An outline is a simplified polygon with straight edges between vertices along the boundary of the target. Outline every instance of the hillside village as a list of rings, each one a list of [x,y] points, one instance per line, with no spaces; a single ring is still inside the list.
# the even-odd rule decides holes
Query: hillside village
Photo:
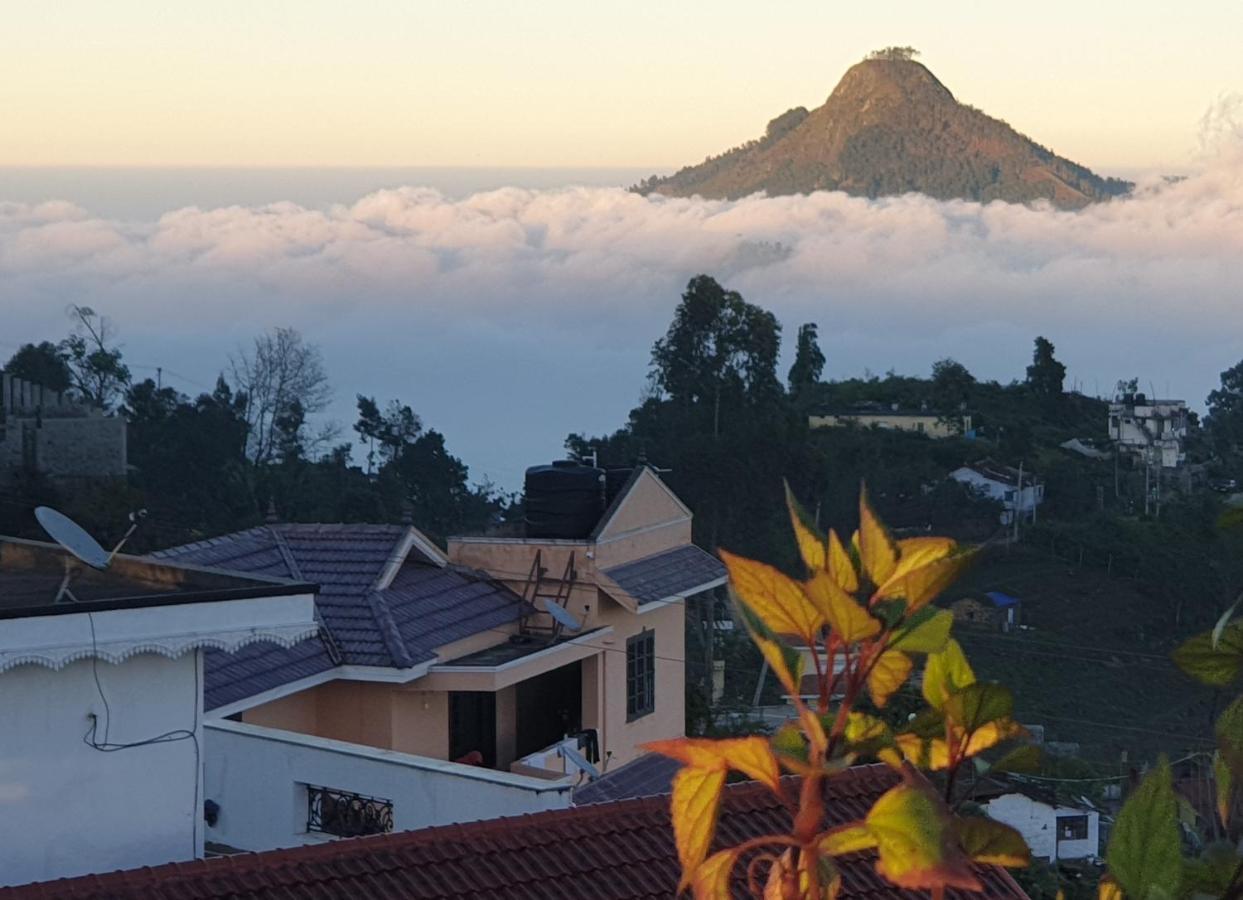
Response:
[[[521,843],[543,830],[579,833],[622,813],[667,830],[663,803],[677,766],[642,745],[689,734],[737,734],[776,729],[793,714],[792,702],[747,638],[728,599],[720,548],[791,562],[781,477],[813,518],[849,529],[861,479],[898,536],[944,534],[984,546],[979,563],[941,598],[981,674],[1012,686],[1017,715],[1044,759],[1034,770],[973,781],[970,800],[1020,831],[1049,871],[1091,879],[1113,816],[1135,776],[1163,753],[1179,759],[1189,803],[1199,803],[1215,694],[1194,686],[1167,661],[1172,646],[1215,620],[1242,578],[1235,532],[1214,522],[1237,502],[1230,451],[1215,434],[1229,410],[1221,396],[1205,429],[1183,400],[1153,399],[1126,380],[1108,400],[1067,391],[1053,344],[1039,337],[1023,380],[982,383],[951,359],[925,379],[893,375],[826,383],[815,327],[804,325],[787,387],[773,373],[779,329],[769,315],[701,275],[681,302],[750,316],[756,331],[746,364],[686,366],[685,346],[708,347],[722,335],[688,334],[681,314],[654,348],[652,380],[665,391],[609,438],[569,437],[569,459],[529,466],[522,496],[504,499],[472,486],[437,434],[437,456],[417,456],[429,434],[408,407],[359,399],[363,461],[338,448],[316,454],[301,405],[323,381],[278,398],[267,446],[256,444],[243,397],[221,378],[215,394],[192,400],[151,382],[131,382],[118,349],[101,340],[102,374],[49,344],[19,350],[1,377],[4,536],[0,538],[0,704],[11,741],[5,814],[28,823],[1,878],[6,886],[220,856],[236,868],[148,869],[152,886],[189,878],[203,897],[222,891],[210,878],[251,867],[271,851],[310,874],[346,861],[359,867],[353,890],[366,890],[369,853],[344,838],[386,834],[402,878],[428,877],[423,845],[438,838],[480,847],[503,829]],[[155,469],[156,458],[231,420],[235,443],[177,460],[173,473]],[[217,512],[178,522],[194,495],[162,496],[163,486],[210,479]],[[756,810],[743,783],[728,789],[724,814],[746,831]],[[287,332],[256,343],[257,358],[279,346],[315,362],[314,349]],[[875,765],[853,776],[864,794],[879,795],[893,776]],[[99,808],[138,808],[102,832],[90,826]],[[883,714],[897,716],[919,692],[917,672]],[[651,874],[661,884],[677,880],[670,848]],[[650,853],[638,831],[617,838],[635,854]],[[90,534],[70,530],[53,506],[72,515]],[[245,486],[233,501],[221,496],[233,478]],[[455,481],[432,486],[429,465]]]

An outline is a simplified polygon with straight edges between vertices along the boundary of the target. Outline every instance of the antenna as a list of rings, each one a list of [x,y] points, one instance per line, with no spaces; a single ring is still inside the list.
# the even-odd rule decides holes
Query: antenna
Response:
[[[108,568],[113,555],[104,550],[95,539],[74,521],[56,510],[45,506],[36,507],[35,516],[39,523],[54,541],[80,561],[93,568],[101,570]]]
[[[570,631],[575,632],[581,630],[582,625],[576,617],[566,609],[558,604],[545,601],[545,609],[558,625]]]

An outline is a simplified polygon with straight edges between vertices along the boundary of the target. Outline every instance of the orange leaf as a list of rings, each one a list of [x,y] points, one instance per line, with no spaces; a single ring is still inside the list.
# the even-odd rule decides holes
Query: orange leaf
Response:
[[[712,770],[697,768],[682,768],[675,777],[672,784],[671,812],[676,845],[683,872],[679,887],[679,893],[690,884],[695,873],[704,861],[715,832],[721,791],[725,783],[726,773],[724,769]]]
[[[766,564],[746,559],[721,550],[720,555],[728,570],[734,590],[741,601],[769,628],[778,634],[798,636],[809,644],[814,643],[825,620],[803,592],[801,584]]]
[[[1098,890],[1098,900],[1124,900],[1124,895],[1117,883],[1111,876],[1106,876],[1099,881]]]
[[[1023,727],[1009,719],[999,719],[985,724],[974,730],[971,734],[962,752],[963,757],[970,758],[1010,738],[1025,733]]]
[[[1030,850],[1021,834],[1013,828],[991,819],[977,816],[959,818],[954,824],[955,832],[963,851],[974,861],[983,864],[1019,868],[1027,866],[1030,861]]]
[[[860,503],[859,553],[864,573],[875,587],[883,585],[891,578],[897,567],[898,561],[898,549],[885,527],[876,516],[871,506],[866,489],[861,490]]]
[[[819,845],[820,852],[836,856],[866,850],[877,846],[877,840],[865,824],[860,822],[844,825],[827,832],[820,838]]]
[[[735,769],[775,791],[780,791],[780,774],[779,767],[768,740],[759,736],[717,740],[697,738],[682,738],[651,742],[644,745],[644,749],[661,754],[679,761],[686,766],[707,771],[723,771]]]
[[[715,853],[697,868],[692,878],[691,885],[695,900],[727,900],[730,896],[731,874],[737,859],[738,854],[736,849],[727,849]]]
[[[971,871],[966,859],[951,840],[948,814],[942,802],[927,785],[908,783],[893,788],[878,799],[866,817],[867,827],[877,842],[879,857],[877,871],[894,884],[907,889],[957,887],[980,891],[981,886]]]
[[[896,574],[874,594],[876,599],[901,598],[907,600],[907,610],[912,611],[927,605],[957,579],[962,572],[974,559],[974,553],[964,552],[934,559],[918,567],[903,571],[899,563],[900,574]],[[936,539],[919,539],[924,540],[940,540]]]
[[[821,571],[805,584],[806,594],[834,633],[844,642],[853,643],[875,636],[881,629],[881,623],[870,615],[857,601],[843,590],[828,572]]]
[[[787,506],[801,556],[808,570],[814,572],[826,569],[828,564],[825,539],[814,531],[808,524],[805,512],[794,496],[787,482],[785,482],[785,493]]]
[[[855,593],[859,588],[859,580],[852,558],[836,533],[830,529],[827,540],[828,570],[838,585],[848,593]]]
[[[868,688],[874,703],[879,707],[883,707],[894,692],[898,690],[910,675],[913,667],[912,660],[906,654],[896,650],[886,650],[877,659],[868,675]]]

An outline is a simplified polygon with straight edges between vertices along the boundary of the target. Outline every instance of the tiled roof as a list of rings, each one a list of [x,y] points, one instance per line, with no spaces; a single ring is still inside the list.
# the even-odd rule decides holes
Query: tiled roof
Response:
[[[633,760],[574,790],[573,801],[576,805],[583,805],[638,798],[660,796],[670,793],[673,778],[680,766],[679,762],[663,755],[654,753],[646,753]]]
[[[0,900],[323,900],[360,897],[382,900],[550,900],[667,900],[674,897],[679,874],[666,798],[646,798],[372,837],[57,881],[0,891]],[[717,834],[722,846],[791,827],[788,806],[759,784],[730,785],[726,790]],[[832,779],[826,800],[828,825],[838,824],[860,818],[880,794],[896,784],[897,775],[884,766],[860,766]],[[862,900],[927,896],[894,888],[876,873],[869,853],[840,858],[843,883],[840,897]],[[947,898],[1026,898],[1012,879],[1001,869],[979,868],[984,894],[947,890]],[[735,897],[743,897],[745,863],[735,869]],[[791,778],[786,785],[792,795],[796,788]]]
[[[278,524],[268,525],[154,553],[155,558],[238,571],[297,578],[320,585],[315,601],[323,626],[322,639],[286,649],[267,644],[255,644],[236,654],[208,653],[205,666],[205,708],[214,709],[328,670],[340,664],[406,668],[434,659],[434,648],[515,621],[522,615],[522,600],[505,586],[467,570],[442,565],[411,546],[399,571],[384,590],[375,590],[382,575],[400,553],[411,530],[405,526],[358,524]]]
[[[724,565],[714,557],[694,545],[687,545],[604,570],[605,574],[641,603],[646,603],[677,597],[683,597],[706,584],[723,581],[727,575]]]

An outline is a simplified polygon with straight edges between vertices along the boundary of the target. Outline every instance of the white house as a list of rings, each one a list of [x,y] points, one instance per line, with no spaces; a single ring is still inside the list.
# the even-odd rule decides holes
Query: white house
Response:
[[[1035,519],[1037,506],[1044,500],[1044,485],[1042,480],[1034,473],[999,464],[988,459],[980,462],[966,464],[951,472],[948,477],[967,486],[979,495],[999,502],[1003,508],[1001,523],[1006,524],[1013,522],[1016,511],[1021,517]]]
[[[1118,445],[1121,451],[1129,453],[1148,465],[1158,465],[1163,468],[1176,468],[1185,462],[1183,443],[1187,433],[1187,403],[1182,400],[1158,399],[1149,400],[1142,394],[1120,392],[1110,406],[1108,425],[1110,439]]]
[[[227,653],[260,640],[290,646],[317,633],[312,587],[292,581],[154,563],[118,555],[106,570],[89,569],[56,545],[0,537],[0,739],[0,886],[193,859],[204,854],[203,651],[207,646]]]
[[[983,804],[990,817],[1014,828],[1022,834],[1033,856],[1051,861],[1084,859],[1098,856],[1100,852],[1099,829],[1099,812],[1085,798],[1071,804],[1060,803],[1052,793],[1028,785],[1011,782],[997,788],[997,792],[989,794]],[[985,800],[984,796],[977,794],[978,799]]]

